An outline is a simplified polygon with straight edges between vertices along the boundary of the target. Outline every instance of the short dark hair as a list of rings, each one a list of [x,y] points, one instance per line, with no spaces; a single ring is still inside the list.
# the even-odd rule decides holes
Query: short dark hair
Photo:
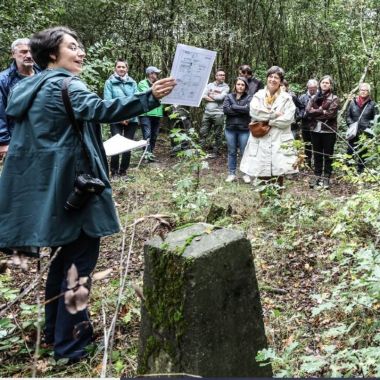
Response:
[[[242,64],[244,65],[239,66],[239,71],[241,72],[245,72],[249,75],[252,75],[253,73],[253,71],[251,67],[247,64]]]
[[[281,81],[283,81],[285,76],[285,72],[281,67],[277,66],[271,66],[273,67],[269,68],[266,74],[267,79],[270,75],[275,74],[276,74],[280,77]]]
[[[66,27],[60,26],[59,27],[49,28],[39,32],[35,33],[31,38],[30,43],[31,53],[34,60],[41,69],[46,69],[49,63],[53,61],[51,57],[51,54],[58,55],[59,47],[62,41],[65,34],[71,35],[74,39],[78,41],[78,37],[76,33],[72,30]]]
[[[118,62],[122,62],[126,64],[127,68],[129,66],[127,60],[123,58],[120,58],[116,59],[115,63],[115,67],[116,67]]]

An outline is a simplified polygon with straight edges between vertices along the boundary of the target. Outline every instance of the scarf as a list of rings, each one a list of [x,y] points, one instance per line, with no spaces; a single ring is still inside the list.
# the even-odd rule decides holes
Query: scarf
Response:
[[[362,108],[363,108],[363,107],[368,100],[369,102],[369,98],[368,96],[364,98],[360,96],[359,95],[356,99],[356,101],[359,107]]]
[[[269,90],[266,89],[266,93],[264,103],[268,106],[272,106],[275,101],[278,97],[282,90],[281,87],[272,95],[274,96],[271,96]]]
[[[124,82],[125,80],[126,82],[128,78],[128,74],[126,74],[126,75],[122,77],[120,76],[115,72],[114,75],[115,78]]]

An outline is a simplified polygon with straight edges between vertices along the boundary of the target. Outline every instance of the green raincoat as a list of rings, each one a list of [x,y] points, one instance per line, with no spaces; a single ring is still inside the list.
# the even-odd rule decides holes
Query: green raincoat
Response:
[[[139,116],[147,116],[152,117],[150,116],[157,117],[163,117],[163,107],[161,104],[159,107],[155,108],[148,112],[141,115]],[[148,80],[149,79],[145,79],[141,81],[140,81],[137,86],[137,91],[142,92],[149,90],[151,87],[152,86]]]
[[[102,237],[119,231],[119,224],[113,200],[108,175],[107,163],[101,137],[101,122],[107,123],[118,122],[140,114],[158,106],[159,102],[149,92],[136,95],[131,98],[118,98],[111,100],[103,100],[87,89],[83,82],[74,77],[69,86],[70,98],[76,119],[83,121],[85,143],[90,154],[94,171],[93,175],[101,179],[107,186],[101,195],[94,195],[79,211],[65,211],[64,206],[69,195],[74,190],[74,181],[79,173],[88,171],[77,132],[72,126],[66,113],[61,96],[61,89],[63,78],[73,75],[64,69],[47,70],[40,75],[23,80],[12,90],[8,103],[7,114],[16,120],[14,131],[3,170],[0,179],[0,247],[12,247],[33,246],[38,247],[61,246],[77,239],[81,231],[92,237]]]

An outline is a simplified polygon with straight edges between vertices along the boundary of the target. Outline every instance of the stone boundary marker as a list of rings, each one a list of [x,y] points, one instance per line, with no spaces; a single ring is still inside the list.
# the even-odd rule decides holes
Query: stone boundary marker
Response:
[[[164,241],[158,237],[151,240],[144,247],[145,268],[144,273],[144,301],[142,305],[138,374],[150,374],[184,373],[209,377],[272,377],[271,366],[260,367],[254,360],[258,351],[267,347],[258,288],[249,240],[240,232],[228,229],[218,229],[209,224],[199,223],[170,233]]]

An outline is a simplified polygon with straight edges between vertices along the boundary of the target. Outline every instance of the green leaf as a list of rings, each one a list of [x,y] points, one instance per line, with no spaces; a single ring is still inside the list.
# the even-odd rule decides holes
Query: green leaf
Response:
[[[300,359],[306,361],[300,366],[301,371],[309,374],[318,372],[319,371],[327,364],[326,360],[322,358],[318,358],[314,356],[305,356]]]

